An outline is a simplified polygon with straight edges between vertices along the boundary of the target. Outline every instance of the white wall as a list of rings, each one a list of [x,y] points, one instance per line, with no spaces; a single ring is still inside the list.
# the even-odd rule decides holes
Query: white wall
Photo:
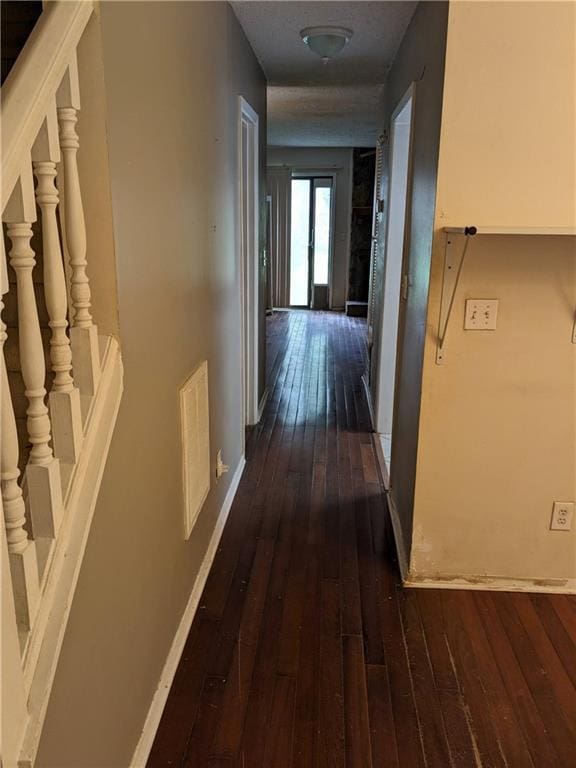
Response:
[[[576,4],[572,2],[544,2],[455,2],[450,4],[438,187],[438,223],[445,226],[466,224],[487,225],[576,226]]]
[[[574,534],[549,531],[553,500],[576,500],[576,348],[571,339],[576,303],[576,263],[574,237],[478,236],[471,242],[445,346],[445,362],[441,367],[435,364],[437,313],[431,313],[423,390],[411,572],[413,578],[503,579],[562,586],[576,575],[576,542]],[[499,298],[498,327],[494,332],[463,331],[465,298]],[[432,307],[438,308],[438,281],[434,282]]]
[[[332,267],[332,286],[331,309],[343,309],[347,298],[350,245],[352,187],[352,149],[344,148],[318,148],[278,147],[268,147],[268,167],[287,166],[296,171],[302,169],[313,172],[322,171],[334,171],[336,175],[334,248]]]
[[[104,77],[108,107],[108,136],[119,298],[119,326],[125,369],[124,394],[62,650],[36,765],[76,768],[129,765],[166,657],[199,569],[223,501],[242,454],[239,274],[237,239],[237,95],[242,94],[260,115],[260,133],[265,138],[265,78],[230,8],[227,3],[109,2],[100,5]],[[233,470],[216,484],[213,471],[212,488],[189,540],[184,542],[178,390],[191,371],[204,358],[209,364],[212,471],[217,449]]]
[[[569,3],[503,3],[454,3],[450,6],[436,221],[422,395],[411,571],[412,580],[465,578],[472,583],[565,589],[576,589],[576,530],[563,534],[549,531],[553,500],[576,501],[576,346],[571,341],[576,303],[576,243],[574,237],[477,236],[471,241],[447,339],[443,366],[435,363],[444,251],[443,225],[575,226],[575,149],[574,134],[576,53],[575,40],[576,5]],[[499,298],[498,328],[492,332],[463,331],[465,298]]]

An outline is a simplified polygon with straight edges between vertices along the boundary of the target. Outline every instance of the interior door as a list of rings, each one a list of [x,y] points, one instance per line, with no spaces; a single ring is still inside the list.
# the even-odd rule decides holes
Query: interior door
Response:
[[[332,204],[333,188],[333,178],[318,178],[312,179],[313,192],[311,200],[312,208],[311,220],[312,224],[311,241],[311,266],[310,270],[311,284],[310,291],[313,309],[327,309],[329,305],[329,277],[332,258],[333,236]]]

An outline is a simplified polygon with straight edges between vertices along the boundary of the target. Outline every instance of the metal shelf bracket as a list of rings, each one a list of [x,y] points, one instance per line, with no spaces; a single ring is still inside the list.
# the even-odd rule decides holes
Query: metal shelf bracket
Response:
[[[470,226],[446,233],[444,266],[437,341],[436,362],[439,366],[445,362],[445,342],[455,298],[467,253],[470,240],[477,232],[476,227]]]

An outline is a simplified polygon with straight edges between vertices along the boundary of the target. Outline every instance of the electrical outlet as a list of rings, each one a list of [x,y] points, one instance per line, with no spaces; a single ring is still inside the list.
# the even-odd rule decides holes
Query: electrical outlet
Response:
[[[550,526],[550,530],[563,531],[570,531],[572,527],[572,522],[574,513],[575,503],[573,502],[565,502],[555,501],[553,504],[553,512]]]
[[[497,326],[497,318],[499,301],[496,299],[466,299],[464,330],[495,330]]]

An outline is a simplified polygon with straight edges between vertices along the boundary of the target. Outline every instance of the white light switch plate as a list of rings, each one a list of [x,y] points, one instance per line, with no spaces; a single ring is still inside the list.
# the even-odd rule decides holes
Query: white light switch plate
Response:
[[[573,502],[563,502],[555,501],[553,505],[553,510],[550,528],[552,530],[570,531],[572,527],[572,522],[574,513],[575,503]]]
[[[497,318],[499,301],[496,299],[466,299],[464,330],[495,330],[497,326]]]

